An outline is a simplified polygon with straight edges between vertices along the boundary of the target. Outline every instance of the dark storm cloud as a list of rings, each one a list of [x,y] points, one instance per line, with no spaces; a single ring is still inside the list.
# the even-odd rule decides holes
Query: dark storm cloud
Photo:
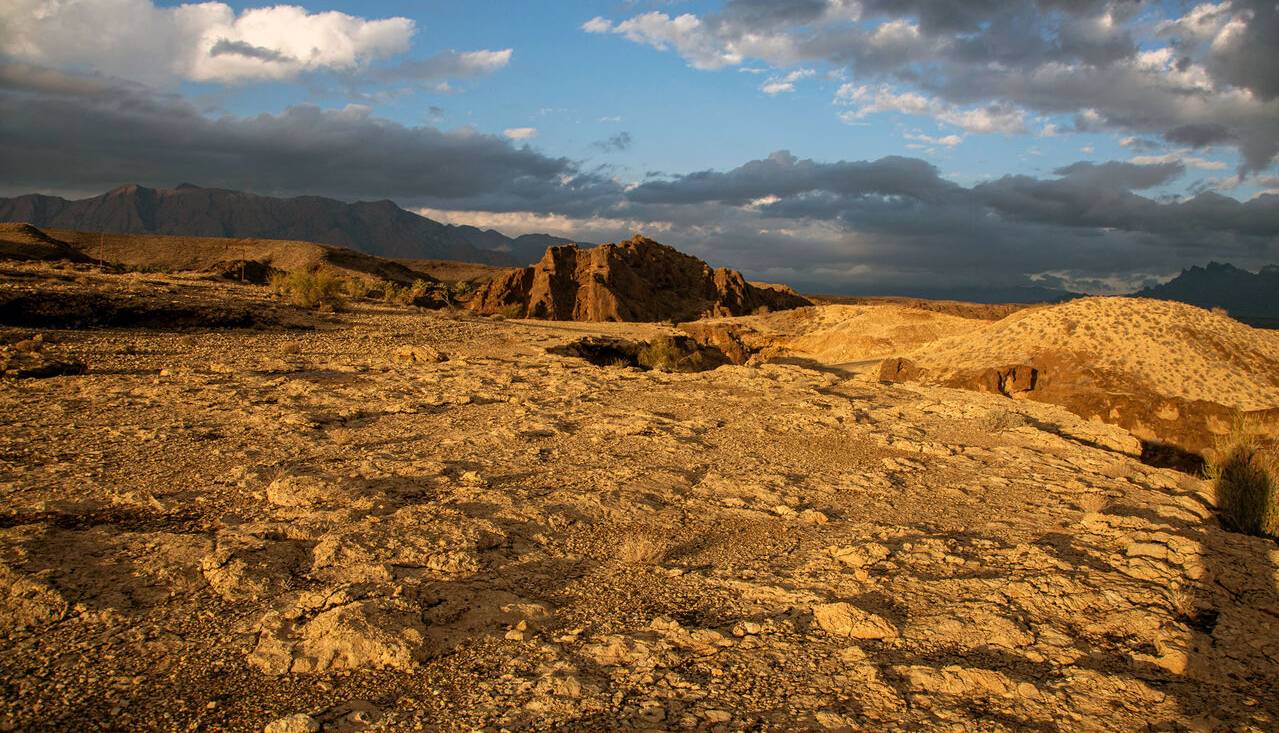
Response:
[[[1164,138],[1170,142],[1186,145],[1196,148],[1200,148],[1215,144],[1229,142],[1235,137],[1226,126],[1218,123],[1199,123],[1179,126],[1171,129],[1164,133]]]
[[[783,151],[731,168],[652,178],[629,188],[598,171],[472,130],[447,131],[392,123],[356,106],[332,111],[305,105],[251,117],[211,116],[177,95],[159,94],[137,85],[28,67],[0,66],[0,159],[4,160],[7,192],[104,190],[126,181],[165,186],[181,181],[274,194],[317,194],[349,199],[393,198],[402,206],[558,215],[603,222],[587,239],[603,240],[627,235],[636,227],[716,264],[825,291],[1025,284],[1030,273],[1064,272],[1084,283],[1122,273],[1170,272],[1212,258],[1253,266],[1279,257],[1279,196],[1261,195],[1245,203],[1207,191],[1186,200],[1159,201],[1139,193],[1173,181],[1184,172],[1180,164],[1078,163],[1057,169],[1052,177],[1008,176],[967,188],[945,178],[935,166],[921,159],[893,156],[867,161],[814,161]]]
[[[407,204],[458,205],[499,210],[544,208],[560,202],[589,200],[597,191],[612,192],[615,184],[579,172],[573,163],[470,130],[442,131],[432,127],[407,127],[372,115],[363,107],[328,110],[308,105],[293,106],[278,114],[208,117],[182,97],[155,93],[143,87],[15,65],[0,66],[0,138],[7,186],[39,189],[108,187],[124,182],[162,184],[191,180],[205,184],[280,193],[322,192],[346,198],[396,198]]]
[[[797,159],[787,151],[779,151],[765,159],[752,161],[727,172],[704,171],[687,174],[670,181],[654,181],[642,184],[630,192],[629,199],[642,203],[694,203],[713,201],[735,205],[743,205],[768,196],[785,197],[816,191],[852,196],[868,194],[908,196],[923,201],[937,202],[959,189],[955,184],[942,180],[934,166],[920,159],[891,156],[874,161],[824,163]]]
[[[221,37],[211,48],[209,52],[210,56],[236,55],[257,60],[272,62],[284,62],[296,60],[294,58],[273,49],[253,45],[243,41],[234,41]]]
[[[1215,76],[1232,85],[1250,90],[1264,100],[1272,100],[1279,97],[1279,4],[1272,0],[1233,0],[1232,7],[1237,9],[1238,17],[1244,21],[1240,33],[1219,49],[1214,49],[1208,67]]]

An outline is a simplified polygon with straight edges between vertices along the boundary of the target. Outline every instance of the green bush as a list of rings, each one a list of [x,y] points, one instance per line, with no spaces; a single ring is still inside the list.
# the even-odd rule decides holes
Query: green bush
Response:
[[[1225,523],[1232,529],[1252,535],[1279,537],[1279,457],[1274,446],[1266,447],[1242,425],[1238,425],[1215,449],[1215,455],[1208,465],[1208,477],[1213,483],[1217,504]]]
[[[354,277],[344,281],[343,287],[345,294],[352,298],[360,299],[372,297],[376,287],[372,282],[364,278]]]
[[[276,294],[303,308],[337,310],[345,305],[343,294],[345,284],[343,280],[330,273],[322,271],[296,271],[288,273],[276,273],[271,276],[269,284]]]

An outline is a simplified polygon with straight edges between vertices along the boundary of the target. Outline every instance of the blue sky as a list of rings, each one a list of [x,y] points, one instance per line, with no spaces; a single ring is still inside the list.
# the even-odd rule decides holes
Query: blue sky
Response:
[[[282,195],[309,193],[348,199],[387,198],[436,218],[519,233],[543,230],[596,242],[640,230],[718,263],[812,287],[857,290],[884,283],[915,283],[921,286],[1042,283],[1095,291],[1122,289],[1213,257],[1255,267],[1278,258],[1275,223],[1279,138],[1279,21],[1272,2],[1248,0],[1204,4],[953,0],[727,0],[723,2],[312,2],[290,7],[245,3],[192,5],[146,0],[16,0],[0,13],[0,52],[11,83],[1,90],[11,105],[8,193],[34,190],[78,196],[126,175],[160,187],[184,180]],[[318,166],[266,162],[262,151],[291,147],[341,158],[348,177]],[[66,129],[37,115],[79,107],[100,125]],[[68,79],[108,86],[134,101],[128,107],[77,91]],[[91,162],[77,168],[62,159],[76,149]],[[141,123],[131,110],[158,109]],[[141,129],[165,144],[141,144]]]

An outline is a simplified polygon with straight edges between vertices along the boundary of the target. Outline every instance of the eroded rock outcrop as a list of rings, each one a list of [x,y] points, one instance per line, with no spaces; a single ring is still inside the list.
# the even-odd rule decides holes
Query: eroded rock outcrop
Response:
[[[776,286],[761,287],[747,282],[739,272],[723,268],[715,269],[698,259],[638,235],[629,240],[583,250],[574,245],[550,246],[542,260],[533,266],[514,270],[492,280],[472,299],[471,307],[479,312],[555,320],[600,321],[684,321],[706,316],[727,316],[810,305],[808,301],[788,289]]]

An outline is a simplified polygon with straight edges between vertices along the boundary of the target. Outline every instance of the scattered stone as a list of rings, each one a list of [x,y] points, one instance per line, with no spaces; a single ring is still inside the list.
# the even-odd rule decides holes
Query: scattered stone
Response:
[[[321,724],[313,718],[305,714],[298,713],[278,719],[268,724],[264,729],[264,733],[319,733]]]

